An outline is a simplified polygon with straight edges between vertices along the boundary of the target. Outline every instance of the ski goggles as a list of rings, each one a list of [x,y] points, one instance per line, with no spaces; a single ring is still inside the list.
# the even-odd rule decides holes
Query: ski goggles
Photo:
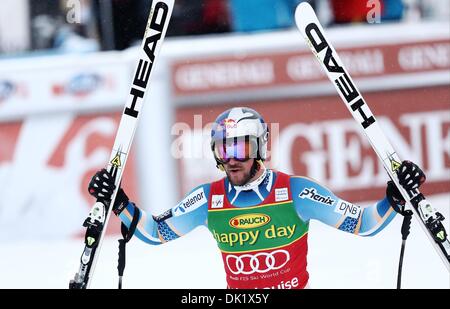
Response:
[[[229,162],[231,158],[241,162],[244,162],[250,159],[257,157],[258,149],[257,143],[256,139],[251,138],[247,137],[230,138],[223,141],[219,141],[215,142],[214,147],[214,154],[220,163],[224,164]]]

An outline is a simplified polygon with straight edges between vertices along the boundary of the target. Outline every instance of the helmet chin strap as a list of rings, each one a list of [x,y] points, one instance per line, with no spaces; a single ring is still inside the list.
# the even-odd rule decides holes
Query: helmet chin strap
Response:
[[[256,179],[241,186],[234,186],[237,192],[238,191],[246,191],[251,190],[259,186],[267,176],[267,170],[265,167],[263,163],[258,160],[255,160],[253,165],[252,167],[250,179],[252,179],[256,174],[259,170],[262,167],[263,171],[261,175]]]

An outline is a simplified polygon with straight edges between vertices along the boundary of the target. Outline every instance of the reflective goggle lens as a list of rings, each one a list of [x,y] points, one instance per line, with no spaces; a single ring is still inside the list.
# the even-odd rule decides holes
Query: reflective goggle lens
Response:
[[[231,139],[223,143],[219,142],[215,144],[215,154],[218,159],[224,163],[228,163],[232,157],[238,161],[243,162],[255,157],[256,155],[254,144],[249,141],[245,139]]]

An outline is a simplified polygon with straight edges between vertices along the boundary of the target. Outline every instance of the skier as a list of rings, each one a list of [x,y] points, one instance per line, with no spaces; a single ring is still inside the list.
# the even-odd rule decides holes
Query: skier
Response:
[[[135,235],[146,243],[157,245],[176,239],[201,225],[208,227],[222,254],[228,288],[274,288],[297,289],[305,288],[308,282],[307,261],[307,243],[309,220],[315,219],[340,230],[362,236],[373,236],[383,229],[397,214],[403,212],[405,201],[393,182],[388,180],[385,196],[373,205],[364,208],[339,198],[323,185],[307,177],[288,175],[279,171],[267,169],[264,165],[269,134],[266,122],[255,110],[243,107],[236,107],[223,112],[214,122],[211,133],[211,146],[218,168],[227,174],[223,179],[196,187],[177,205],[159,216],[148,216],[140,209]],[[104,169],[99,171],[92,177],[88,189],[91,196],[109,201],[115,188],[114,182],[108,172]],[[404,160],[398,170],[399,183],[407,190],[418,188],[426,180],[423,172],[416,164]],[[123,189],[119,188],[112,211],[129,227],[138,206],[131,202]]]

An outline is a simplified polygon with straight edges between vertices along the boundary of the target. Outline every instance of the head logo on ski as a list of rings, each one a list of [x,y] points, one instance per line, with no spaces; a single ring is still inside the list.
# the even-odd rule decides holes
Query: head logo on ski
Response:
[[[350,106],[353,111],[357,111],[360,115],[362,119],[361,124],[365,129],[375,122],[375,118],[367,108],[365,112],[363,108],[366,104],[355,86],[344,69],[336,60],[333,54],[333,51],[316,23],[311,23],[306,26],[305,31],[307,38],[308,36],[309,41],[316,52],[317,58],[322,61],[329,73],[334,73],[340,75],[336,79],[333,74],[334,81],[341,94],[345,99],[346,103],[351,104]],[[323,61],[318,55],[325,49],[325,55]],[[357,99],[355,103],[350,103]]]

